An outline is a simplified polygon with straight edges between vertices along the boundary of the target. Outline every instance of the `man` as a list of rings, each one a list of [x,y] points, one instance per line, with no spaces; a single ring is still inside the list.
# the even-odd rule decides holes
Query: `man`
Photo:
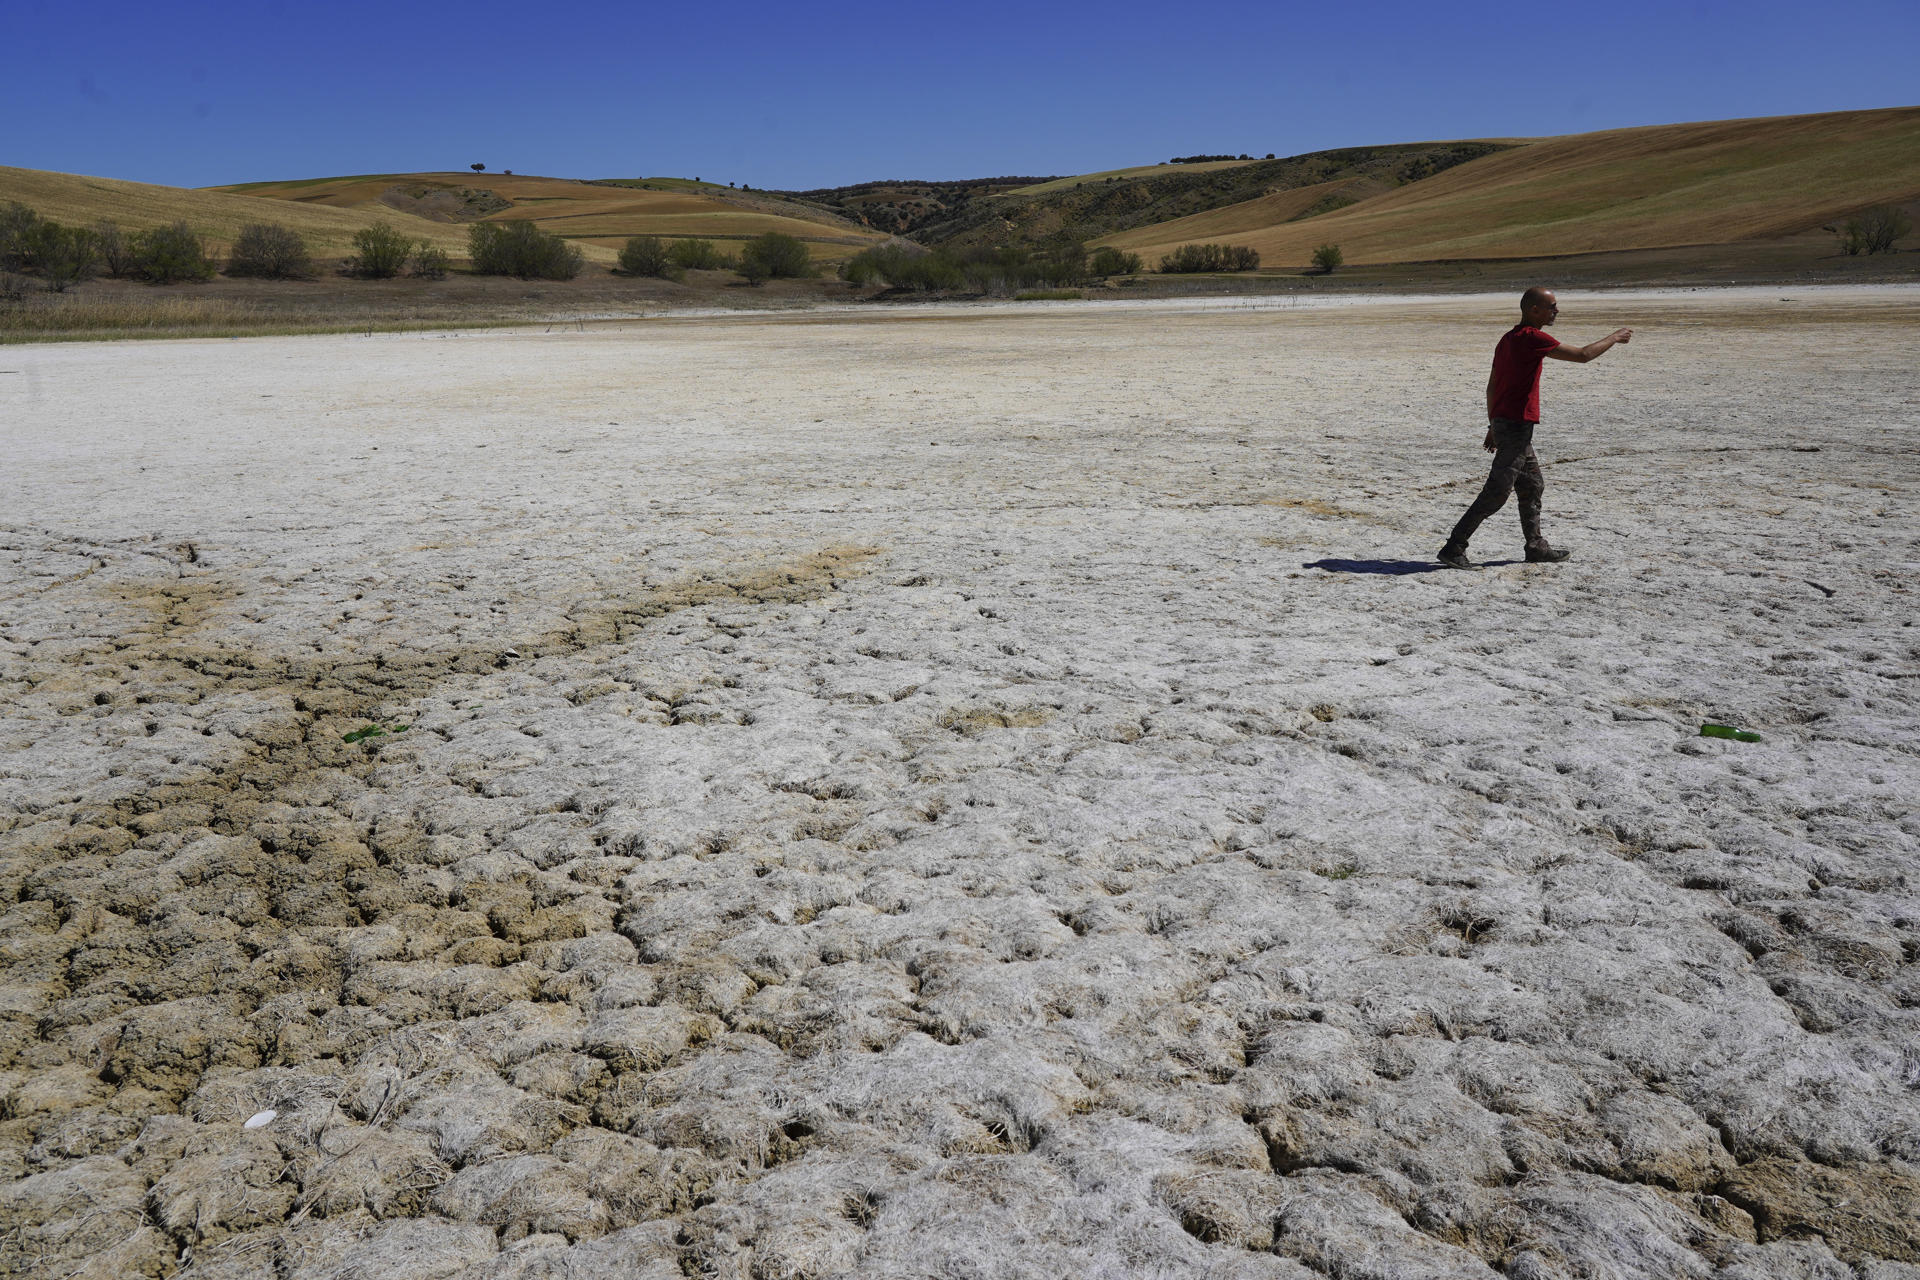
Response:
[[[1559,311],[1554,292],[1535,286],[1521,296],[1521,321],[1498,342],[1485,395],[1490,423],[1482,448],[1495,455],[1487,482],[1437,555],[1441,563],[1461,570],[1476,567],[1465,556],[1469,540],[1480,524],[1500,509],[1517,489],[1527,562],[1552,563],[1568,559],[1570,552],[1550,546],[1541,532],[1540,517],[1544,480],[1531,441],[1539,416],[1539,388],[1544,358],[1586,363],[1595,360],[1618,343],[1629,342],[1633,330],[1624,328],[1584,347],[1568,346],[1544,331]]]

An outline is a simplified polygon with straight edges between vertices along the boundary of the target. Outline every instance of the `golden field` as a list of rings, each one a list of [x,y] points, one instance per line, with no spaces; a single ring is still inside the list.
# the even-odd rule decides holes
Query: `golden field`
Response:
[[[483,173],[424,173],[401,175],[368,175],[240,185],[218,189],[298,205],[360,210],[384,208],[416,209],[457,222],[526,220],[594,251],[616,252],[626,238],[636,235],[742,240],[772,231],[793,235],[807,242],[817,258],[845,257],[884,237],[810,206],[771,195],[673,179],[650,179],[616,185],[547,177]],[[461,209],[460,195],[483,192],[492,199]]]
[[[474,221],[528,220],[579,245],[593,263],[610,266],[627,237],[645,234],[738,241],[776,230],[806,240],[816,260],[844,259],[883,236],[794,201],[679,180],[649,180],[646,187],[502,174],[386,174],[242,184],[230,187],[193,189],[0,166],[0,203],[19,201],[45,217],[71,225],[88,225],[105,218],[133,231],[183,220],[222,254],[244,225],[275,222],[300,232],[317,258],[350,255],[354,233],[382,222],[413,238],[430,240],[458,260],[466,255],[468,225]]]
[[[383,208],[340,207],[319,203],[294,203],[214,190],[195,190],[105,178],[0,166],[0,203],[18,201],[44,217],[71,225],[88,225],[106,218],[132,231],[184,221],[222,253],[244,226],[256,223],[280,223],[300,233],[317,256],[344,256],[351,252],[353,234],[382,221],[417,239],[428,239],[451,254],[463,254],[467,245],[464,228]]]

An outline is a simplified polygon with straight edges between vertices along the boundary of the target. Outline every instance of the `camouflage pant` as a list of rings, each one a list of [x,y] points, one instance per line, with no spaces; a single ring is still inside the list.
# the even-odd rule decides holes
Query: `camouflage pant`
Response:
[[[1491,423],[1496,450],[1488,478],[1478,496],[1455,526],[1448,540],[1448,547],[1464,551],[1477,526],[1504,506],[1510,494],[1518,492],[1519,512],[1526,548],[1545,548],[1547,544],[1540,527],[1544,478],[1532,445],[1533,423],[1495,418]]]

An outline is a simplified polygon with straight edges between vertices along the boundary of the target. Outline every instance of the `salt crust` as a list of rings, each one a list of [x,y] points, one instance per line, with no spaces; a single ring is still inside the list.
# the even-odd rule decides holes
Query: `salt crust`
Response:
[[[1548,530],[1576,559],[1527,567],[1504,512],[1473,547],[1484,573],[1431,572],[1430,554],[1479,481],[1475,403],[1509,299],[1401,300],[1335,307],[1165,306],[700,320],[564,332],[10,348],[3,365],[0,786],[0,1272],[54,1276],[525,1278],[632,1276],[1786,1277],[1909,1280],[1920,1275],[1920,931],[1916,754],[1914,290],[1565,296],[1570,335],[1634,324],[1637,340],[1596,366],[1548,370]],[[1760,729],[1759,745],[1698,739],[1706,718]]]

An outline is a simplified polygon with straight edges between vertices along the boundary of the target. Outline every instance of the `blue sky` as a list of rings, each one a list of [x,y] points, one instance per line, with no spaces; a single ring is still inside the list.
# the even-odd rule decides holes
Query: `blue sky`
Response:
[[[1536,136],[1640,124],[1920,104],[1920,3],[1910,0],[1842,1],[1824,10],[1774,0],[1583,3],[1260,4],[1205,0],[1183,3],[882,5],[438,3],[101,3],[6,0],[0,163],[185,186],[293,177],[463,168],[470,163],[569,177],[679,175],[789,189],[889,178],[1080,173],[1196,153],[1291,154],[1345,145],[1481,136]]]

